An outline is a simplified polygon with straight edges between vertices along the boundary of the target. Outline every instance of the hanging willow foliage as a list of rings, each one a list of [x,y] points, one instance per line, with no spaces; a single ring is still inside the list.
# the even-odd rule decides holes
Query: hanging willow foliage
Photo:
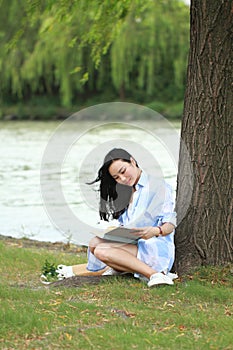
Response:
[[[140,92],[145,101],[154,98],[160,98],[166,100],[173,98],[182,99],[183,94],[188,46],[189,15],[187,7],[179,0],[171,0],[144,1],[140,0],[108,1],[67,0],[31,1],[20,2],[16,0],[2,0],[0,6],[0,61],[1,99],[11,99],[24,100],[36,94],[52,96],[59,94],[62,105],[69,106],[81,96],[115,89],[116,94],[121,94],[122,99],[125,95],[132,97],[136,92]]]
[[[155,1],[147,3],[140,15],[132,9],[127,16],[119,34],[113,43],[111,51],[112,75],[113,84],[118,90],[122,85],[129,89],[133,87],[144,90],[147,95],[152,96],[158,95],[160,91],[169,91],[169,87],[172,91],[179,90],[182,97],[186,68],[186,62],[188,47],[188,14],[185,7],[182,4],[169,1]]]

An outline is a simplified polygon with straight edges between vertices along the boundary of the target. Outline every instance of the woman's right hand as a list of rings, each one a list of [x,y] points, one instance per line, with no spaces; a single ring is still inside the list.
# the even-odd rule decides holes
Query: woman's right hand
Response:
[[[159,231],[157,234],[156,228],[157,229],[156,227],[148,226],[146,227],[141,227],[133,228],[131,229],[133,234],[139,236],[137,237],[142,238],[146,240],[159,235]]]

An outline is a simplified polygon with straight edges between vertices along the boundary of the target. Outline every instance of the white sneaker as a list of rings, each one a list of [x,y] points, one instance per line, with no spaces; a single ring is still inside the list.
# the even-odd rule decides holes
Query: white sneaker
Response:
[[[160,273],[156,273],[151,276],[149,281],[147,285],[149,286],[147,287],[151,287],[153,286],[166,284],[169,285],[173,285],[174,283],[171,278],[164,274],[159,272]]]
[[[58,265],[57,268],[56,273],[58,274],[57,276],[58,280],[60,280],[71,277],[75,276],[75,274],[73,272],[72,266],[60,265]]]
[[[172,273],[168,272],[167,275],[171,280],[177,279],[178,277],[179,276],[175,273]]]
[[[106,271],[102,273],[102,276],[115,276],[125,274],[128,272],[114,270],[113,268],[109,267]]]

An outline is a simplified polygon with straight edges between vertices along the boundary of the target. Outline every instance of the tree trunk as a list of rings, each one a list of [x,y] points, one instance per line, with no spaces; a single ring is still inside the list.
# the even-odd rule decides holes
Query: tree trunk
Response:
[[[187,175],[187,155],[182,143],[180,149],[180,155],[177,190],[177,204],[178,226],[176,232],[176,258],[175,267],[181,273],[202,265],[222,265],[233,261],[233,184],[232,180],[233,146],[233,132],[232,128],[233,116],[233,56],[232,52],[233,34],[233,0],[191,0],[191,10],[190,49],[184,110],[181,133],[181,139],[187,147],[192,166],[192,176]],[[190,178],[193,182],[193,189],[190,204],[185,216],[184,212],[185,202],[190,189]]]

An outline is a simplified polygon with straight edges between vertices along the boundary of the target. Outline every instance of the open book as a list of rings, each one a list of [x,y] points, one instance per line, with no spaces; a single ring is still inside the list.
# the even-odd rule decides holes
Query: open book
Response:
[[[101,238],[112,241],[125,243],[136,244],[139,237],[134,233],[136,232],[135,229],[132,229],[124,227],[116,227],[114,228],[109,230],[105,230],[101,233],[97,232],[92,232],[92,233]]]
[[[109,240],[114,241],[127,243],[136,244],[139,237],[135,234],[135,230],[133,230],[129,228],[121,227],[117,227],[117,228],[110,230],[105,233],[103,238]]]

